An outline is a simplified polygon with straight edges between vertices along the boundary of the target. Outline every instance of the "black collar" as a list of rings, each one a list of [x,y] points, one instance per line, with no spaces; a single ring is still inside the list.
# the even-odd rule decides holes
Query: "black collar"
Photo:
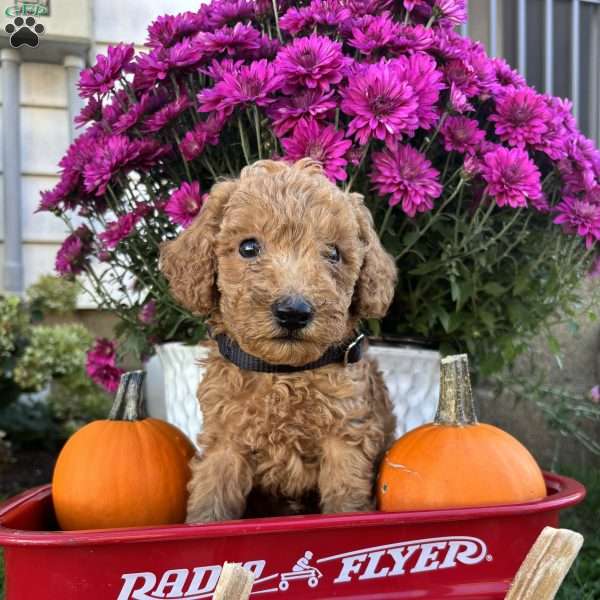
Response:
[[[304,365],[298,366],[275,364],[268,363],[257,357],[244,352],[235,341],[224,334],[217,334],[214,338],[217,343],[221,355],[241,369],[265,373],[291,373],[314,369],[334,363],[340,363],[346,365],[360,361],[363,355],[363,342],[365,338],[364,334],[358,334],[353,338],[341,344],[329,347],[325,353],[317,360]]]

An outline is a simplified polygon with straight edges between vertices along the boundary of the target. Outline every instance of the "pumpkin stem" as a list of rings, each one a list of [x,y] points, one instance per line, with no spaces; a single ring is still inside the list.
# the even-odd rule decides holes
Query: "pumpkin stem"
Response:
[[[469,370],[468,358],[466,354],[445,357],[441,361],[440,386],[440,398],[435,419],[436,424],[460,426],[476,424],[477,420],[474,407]]]
[[[119,385],[112,408],[109,414],[109,420],[135,421],[146,419],[147,415],[145,400],[143,389],[143,384],[145,376],[145,372],[141,370],[125,372],[121,377]]]

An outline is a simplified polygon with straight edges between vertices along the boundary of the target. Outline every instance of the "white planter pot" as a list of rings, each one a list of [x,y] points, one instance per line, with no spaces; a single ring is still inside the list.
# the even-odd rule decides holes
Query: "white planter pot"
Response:
[[[196,397],[196,391],[204,370],[197,362],[208,355],[204,346],[185,346],[176,342],[157,346],[158,358],[154,357],[147,363],[147,397],[150,416],[165,419],[180,428],[194,443],[202,427],[202,415]],[[439,394],[439,352],[407,346],[383,345],[370,345],[369,354],[376,358],[386,381],[397,419],[397,438],[409,430],[432,420],[437,406]]]

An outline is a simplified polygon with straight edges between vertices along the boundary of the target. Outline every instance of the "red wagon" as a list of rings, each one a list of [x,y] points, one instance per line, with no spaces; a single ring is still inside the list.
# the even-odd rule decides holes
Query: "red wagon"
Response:
[[[490,600],[502,598],[522,561],[544,526],[557,527],[560,511],[581,501],[586,493],[582,485],[571,479],[546,472],[548,497],[540,501],[508,506],[395,513],[367,513],[252,519],[205,525],[185,525],[96,531],[60,532],[56,528],[49,485],[35,489],[9,500],[0,509],[0,544],[5,548],[7,600],[153,600],[161,598],[193,600],[212,598],[224,561],[241,563],[255,575],[251,598],[313,599],[348,598],[367,600],[392,599],[432,599]]]

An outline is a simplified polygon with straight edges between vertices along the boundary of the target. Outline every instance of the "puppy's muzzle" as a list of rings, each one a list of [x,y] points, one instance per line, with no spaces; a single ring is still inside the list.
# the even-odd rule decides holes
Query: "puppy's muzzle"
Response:
[[[274,302],[272,306],[272,311],[278,325],[285,329],[292,331],[301,329],[307,326],[313,318],[314,314],[314,307],[304,298],[300,296],[285,296]]]

